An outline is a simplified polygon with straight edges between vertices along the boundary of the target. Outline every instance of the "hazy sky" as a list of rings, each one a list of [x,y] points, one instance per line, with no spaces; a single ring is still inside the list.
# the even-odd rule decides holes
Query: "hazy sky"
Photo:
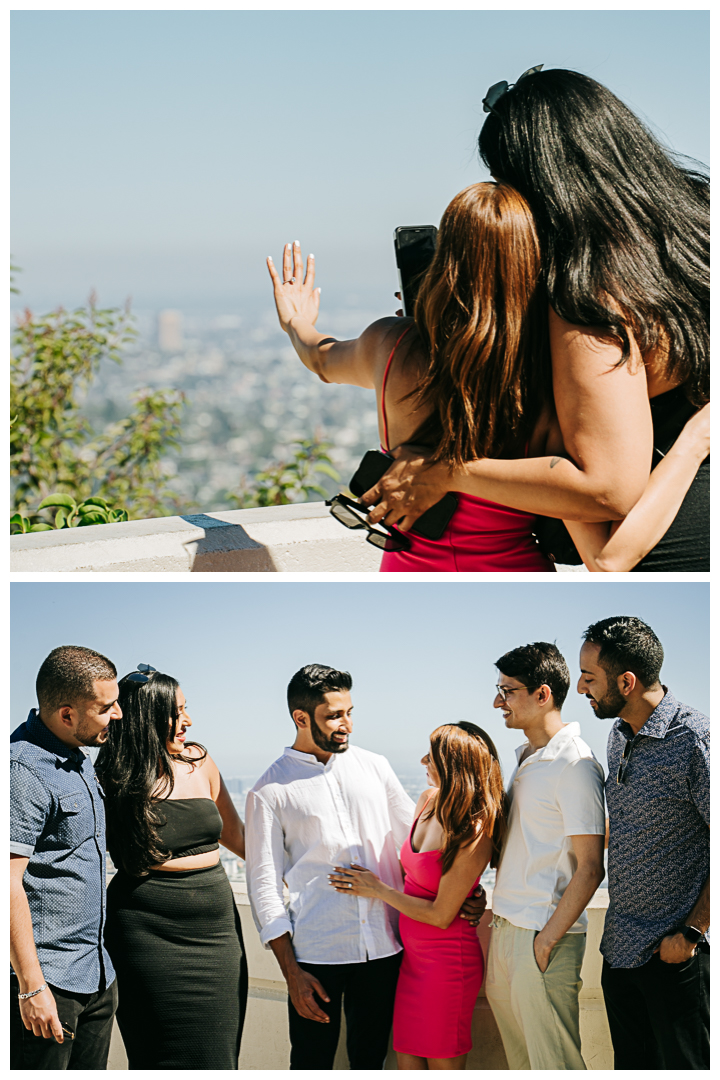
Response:
[[[351,671],[354,680],[355,726],[353,743],[386,755],[398,770],[424,775],[418,760],[426,752],[429,734],[439,723],[464,719],[477,723],[495,737],[507,776],[522,736],[505,730],[500,711],[492,709],[497,672],[493,664],[506,650],[536,640],[555,640],[568,661],[573,682],[563,714],[566,721],[579,720],[583,735],[603,765],[610,721],[596,720],[586,700],[575,692],[581,635],[590,623],[610,615],[635,614],[649,622],[663,643],[666,657],[662,678],[678,698],[709,712],[709,586],[703,583],[598,583],[573,580],[549,583],[366,583],[214,582],[12,583],[12,689],[10,731],[22,722],[35,704],[34,683],[39,665],[52,648],[62,644],[84,644],[112,658],[122,676],[144,661],[178,679],[186,695],[195,738],[207,746],[226,776],[258,776],[295,737],[284,694],[291,675],[312,661]]]
[[[13,240],[23,302],[40,307],[80,303],[95,285],[103,302],[118,303],[131,293],[139,306],[242,309],[258,295],[270,302],[263,261],[266,253],[278,254],[284,241],[298,237],[315,254],[325,303],[343,302],[352,290],[372,291],[388,311],[395,278],[391,231],[398,224],[436,223],[453,194],[484,175],[476,158],[476,138],[483,119],[481,100],[490,83],[516,77],[535,63],[577,69],[607,84],[677,150],[708,161],[709,15],[707,11],[33,11],[12,12]]]

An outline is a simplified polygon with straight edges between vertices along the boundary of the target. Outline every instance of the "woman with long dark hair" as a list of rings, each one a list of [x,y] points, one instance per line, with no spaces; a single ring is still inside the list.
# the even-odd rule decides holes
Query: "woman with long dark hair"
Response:
[[[543,285],[548,298],[553,398],[564,450],[512,461],[476,454],[467,456],[462,465],[402,447],[399,460],[363,500],[375,506],[368,519],[410,529],[419,515],[451,489],[507,504],[519,510],[574,521],[598,522],[624,519],[646,489],[650,469],[663,462],[691,417],[709,398],[709,183],[703,172],[672,155],[613,93],[596,81],[572,71],[532,69],[513,86],[495,84],[484,99],[488,115],[479,138],[480,155],[494,177],[521,193],[532,210],[540,245]],[[691,425],[678,451],[686,489],[656,542],[634,562],[623,551],[610,566],[601,562],[592,569],[632,569],[637,572],[709,570],[709,461],[698,460],[697,422]]]
[[[381,318],[354,341],[338,341],[315,330],[320,294],[314,287],[314,256],[309,256],[306,278],[299,245],[285,247],[282,280],[268,259],[279,318],[304,364],[326,382],[350,383],[375,390],[383,449],[390,450],[407,443],[429,446],[443,476],[451,477],[458,504],[440,539],[430,540],[413,530],[406,550],[385,550],[381,571],[554,571],[554,564],[540,549],[536,540],[540,502],[554,498],[555,465],[567,464],[553,399],[553,365],[550,354],[547,298],[542,283],[540,246],[532,214],[524,197],[504,182],[472,184],[452,200],[441,221],[436,252],[420,288],[413,319]],[[680,505],[704,452],[703,434],[709,419],[695,420],[654,478],[653,487],[619,525],[603,525],[612,514],[607,505],[582,490],[582,482],[564,493],[563,515],[595,523],[582,531],[583,557],[601,570],[602,560],[622,556],[632,566],[659,540]],[[640,428],[631,426],[633,409],[647,412],[645,484],[649,468],[650,424],[644,368],[617,364],[614,345],[595,345],[595,371],[576,376],[595,383],[595,395],[617,394],[616,414],[629,425],[622,449],[643,456]],[[500,485],[488,497],[471,490],[463,475],[472,467],[493,464],[501,471],[528,471],[537,475],[526,496],[535,499],[536,510],[506,504]],[[638,474],[636,461],[617,462],[621,476]],[[370,518],[392,524],[396,519],[377,510]],[[555,387],[556,398],[568,389]]]
[[[400,912],[399,928],[404,950],[396,994],[393,1021],[393,1038],[399,1069],[464,1069],[472,1045],[471,1032],[472,1016],[484,974],[484,961],[476,930],[458,916],[463,902],[474,891],[485,868],[497,864],[506,825],[505,796],[497,752],[491,738],[473,723],[444,724],[431,733],[429,753],[422,759],[431,786],[418,800],[413,828],[400,853],[405,876],[403,893],[384,884],[370,871],[361,867],[335,868],[330,879],[336,890],[354,896],[379,898]]]
[[[117,871],[109,886],[106,943],[117,972],[119,997],[117,1017],[131,1069],[237,1069],[247,994],[247,971],[239,919],[228,878],[219,860],[219,842],[244,859],[244,829],[217,768],[204,747],[186,739],[191,722],[178,681],[144,664],[121,680],[118,701],[122,711],[95,764],[105,790],[108,849]]]

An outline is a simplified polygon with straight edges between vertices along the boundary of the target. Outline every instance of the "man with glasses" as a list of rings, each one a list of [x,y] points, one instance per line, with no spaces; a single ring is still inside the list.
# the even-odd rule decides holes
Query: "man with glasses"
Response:
[[[84,647],[66,646],[54,649],[41,666],[36,682],[39,711],[31,710],[27,721],[11,734],[10,774],[11,986],[10,1052],[12,1070],[106,1069],[117,996],[114,969],[103,944],[106,903],[106,854],[104,809],[101,792],[87,748],[102,745],[107,739],[109,724],[120,716],[116,667],[103,656]]]
[[[654,631],[637,617],[608,617],[587,628],[580,656],[581,674],[577,690],[587,697],[597,718],[617,718],[609,734],[606,794],[609,816],[609,904],[601,946],[604,959],[602,982],[615,1056],[615,1069],[650,1070],[709,1069],[709,795],[709,720],[698,711],[677,701],[659,679],[665,652]]]
[[[510,1069],[586,1069],[580,1046],[579,1011],[580,972],[585,950],[587,919],[584,909],[604,878],[603,851],[605,829],[603,770],[580,735],[578,723],[564,723],[560,713],[571,682],[567,664],[554,643],[538,642],[511,650],[497,661],[499,676],[494,707],[501,710],[507,728],[521,730],[527,739],[517,750],[517,766],[509,785],[509,821],[492,900],[493,917],[485,991],[500,1031]]]

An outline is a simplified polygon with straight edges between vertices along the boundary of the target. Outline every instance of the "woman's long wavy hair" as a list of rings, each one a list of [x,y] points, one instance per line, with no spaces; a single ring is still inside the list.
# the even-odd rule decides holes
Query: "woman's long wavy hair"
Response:
[[[492,836],[493,850],[490,866],[497,867],[507,826],[507,802],[498,755],[494,743],[487,733],[472,723],[462,722],[442,725],[433,731],[430,738],[430,757],[439,778],[438,795],[427,817],[435,816],[443,829],[444,841],[441,851],[443,875],[450,869],[460,849],[470,843],[481,833]]]
[[[484,123],[479,138],[479,154],[494,177],[515,187],[530,203],[540,239],[544,281],[552,308],[570,323],[598,327],[621,343],[624,363],[630,356],[629,329],[643,355],[660,345],[670,349],[664,372],[683,383],[687,397],[698,406],[709,397],[709,179],[697,162],[685,163],[663,146],[633,112],[603,85],[577,72],[553,68],[524,77],[500,99]]]
[[[126,675],[119,683],[119,703],[123,717],[111,722],[107,741],[102,746],[96,765],[106,796],[107,844],[114,864],[132,876],[142,876],[153,866],[167,861],[168,853],[162,844],[158,831],[162,819],[156,808],[157,800],[169,797],[174,787],[173,761],[196,763],[207,755],[203,746],[200,759],[168,754],[166,742],[176,736],[179,717],[176,698],[179,685],[175,678],[157,672],[144,684],[130,681]]]
[[[531,212],[525,200],[505,183],[476,183],[455,196],[442,217],[435,255],[421,285],[415,308],[416,327],[429,355],[429,365],[413,395],[418,405],[434,409],[429,419],[419,426],[410,441],[435,446],[434,459],[447,461],[453,468],[476,457],[520,456],[543,407],[552,394],[547,317],[547,299],[541,281],[540,247]]]

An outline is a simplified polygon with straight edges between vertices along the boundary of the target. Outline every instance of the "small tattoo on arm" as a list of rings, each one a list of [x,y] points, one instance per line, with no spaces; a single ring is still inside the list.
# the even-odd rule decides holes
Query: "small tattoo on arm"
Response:
[[[562,460],[564,460],[560,457],[556,456],[557,457],[553,457],[550,463],[550,469],[551,469]]]

